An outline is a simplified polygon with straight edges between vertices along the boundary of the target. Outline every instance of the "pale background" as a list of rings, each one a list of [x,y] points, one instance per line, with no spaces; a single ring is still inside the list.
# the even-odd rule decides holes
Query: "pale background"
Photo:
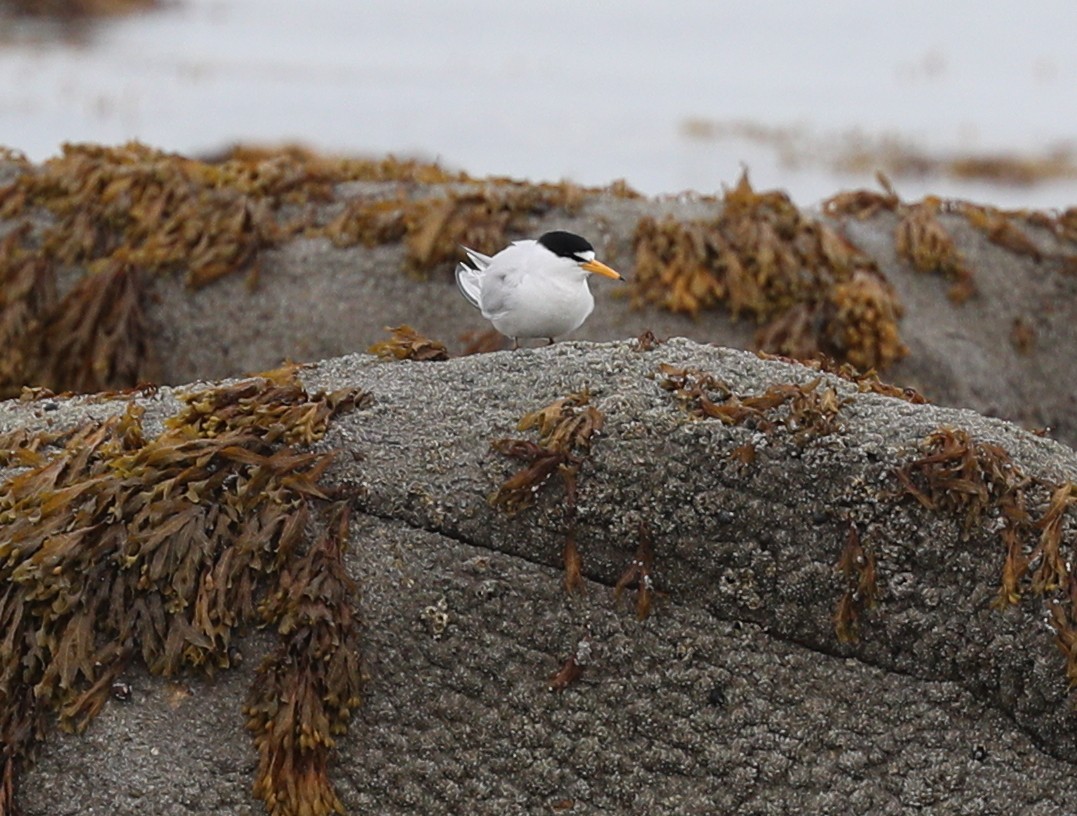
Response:
[[[4,23],[0,38],[0,141],[38,161],[56,153],[62,141],[120,142],[134,138],[184,154],[216,151],[234,141],[269,143],[299,141],[314,147],[357,154],[397,153],[431,158],[472,173],[604,184],[621,177],[645,193],[710,192],[734,181],[746,164],[757,187],[782,186],[804,205],[849,186],[874,186],[871,167],[848,173],[834,167],[834,157],[850,145],[896,143],[934,154],[1012,152],[1022,155],[1077,151],[1077,3],[1072,0],[1002,3],[967,0],[713,2],[709,0],[507,3],[502,0],[358,2],[351,0],[183,0],[162,11],[97,24],[79,35],[59,35],[48,26]],[[1065,207],[1077,204],[1077,177],[1018,187],[936,177],[896,177],[901,195],[912,198],[927,191],[1011,206]]]

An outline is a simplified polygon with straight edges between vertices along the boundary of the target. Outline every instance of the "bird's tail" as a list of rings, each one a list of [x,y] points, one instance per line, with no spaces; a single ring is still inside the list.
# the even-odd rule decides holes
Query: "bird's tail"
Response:
[[[485,270],[490,264],[492,259],[491,257],[466,247],[460,246],[468,256],[471,261],[480,272]]]

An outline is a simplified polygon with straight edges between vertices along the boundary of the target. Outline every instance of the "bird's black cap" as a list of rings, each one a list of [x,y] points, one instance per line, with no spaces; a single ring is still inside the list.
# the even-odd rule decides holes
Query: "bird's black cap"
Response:
[[[578,256],[584,252],[594,252],[593,246],[585,239],[575,234],[565,231],[558,230],[545,233],[538,239],[538,243],[546,248],[559,257],[564,257],[576,260],[584,260]]]

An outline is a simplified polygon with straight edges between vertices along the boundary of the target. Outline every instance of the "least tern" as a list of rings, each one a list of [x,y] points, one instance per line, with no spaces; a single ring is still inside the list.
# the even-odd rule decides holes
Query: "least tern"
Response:
[[[594,300],[588,285],[588,276],[593,273],[618,280],[624,280],[615,270],[596,260],[594,248],[586,239],[567,231],[550,231],[535,240],[516,241],[491,257],[463,246],[474,267],[460,261],[456,269],[456,282],[463,296],[487,318],[498,332],[514,339],[514,349],[518,347],[520,338],[546,338],[553,344],[554,338],[568,333],[581,326],[593,309]]]

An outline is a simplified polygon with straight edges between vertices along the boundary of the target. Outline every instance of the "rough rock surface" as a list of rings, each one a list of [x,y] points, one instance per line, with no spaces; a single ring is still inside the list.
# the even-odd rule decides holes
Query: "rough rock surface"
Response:
[[[349,813],[907,813],[1071,813],[1077,725],[1060,654],[1037,597],[1003,613],[992,609],[1004,553],[990,517],[963,536],[960,520],[896,499],[895,467],[917,456],[924,436],[944,424],[1005,448],[1024,471],[1048,483],[1077,479],[1077,458],[1069,448],[973,412],[912,404],[826,379],[845,399],[835,433],[798,440],[782,427],[770,433],[690,417],[656,381],[660,363],[697,367],[719,376],[738,394],[761,394],[771,383],[806,383],[818,375],[801,367],[677,339],[646,352],[629,343],[576,343],[434,363],[383,363],[362,355],[324,361],[302,373],[309,388],[361,387],[373,394],[373,404],[339,419],[322,445],[344,449],[326,480],[356,493],[349,568],[361,584],[367,697],[339,749],[333,775]],[[240,713],[244,689],[265,645],[258,634],[245,640],[243,667],[213,679],[170,682],[132,672],[133,700],[109,705],[83,736],[52,735],[20,785],[20,800],[26,814],[258,814],[248,792],[255,759]],[[579,536],[587,585],[583,594],[565,595],[559,564],[564,533],[561,488],[548,484],[533,507],[511,518],[490,506],[486,498],[517,466],[489,448],[492,438],[525,436],[514,427],[521,415],[586,387],[607,421],[579,478]],[[834,571],[851,518],[877,559],[881,597],[863,621],[859,644],[839,645],[831,618],[843,584]],[[611,588],[635,551],[640,520],[652,525],[657,555],[658,611],[642,622],[614,603]],[[120,410],[123,404],[78,399],[46,412],[40,403],[0,403],[0,427],[71,423],[87,414]],[[584,639],[594,655],[580,680],[558,694],[546,691],[551,676]],[[175,409],[171,391],[143,399],[149,421]],[[758,447],[755,463],[740,466],[729,454],[747,441]],[[1076,531],[1069,517],[1064,540],[1072,548]]]

